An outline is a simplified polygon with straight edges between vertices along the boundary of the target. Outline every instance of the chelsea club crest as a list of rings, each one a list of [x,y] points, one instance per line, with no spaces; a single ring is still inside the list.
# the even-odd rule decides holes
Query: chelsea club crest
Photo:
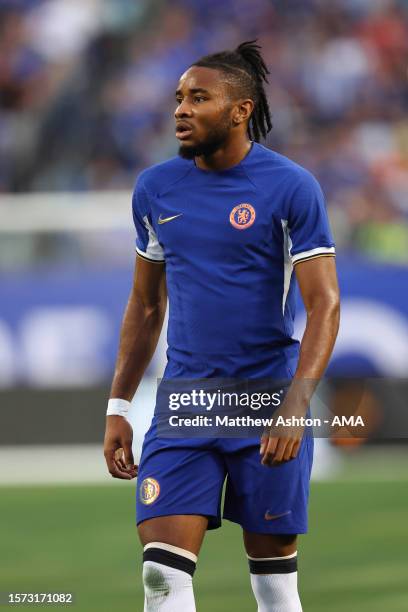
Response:
[[[143,504],[148,505],[152,504],[158,497],[160,493],[160,486],[157,480],[153,478],[149,477],[150,478],[145,478],[142,482],[140,486],[140,499]]]

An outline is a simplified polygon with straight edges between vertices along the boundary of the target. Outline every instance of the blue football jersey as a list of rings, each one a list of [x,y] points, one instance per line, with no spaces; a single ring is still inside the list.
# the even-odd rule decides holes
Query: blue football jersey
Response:
[[[250,151],[239,164],[225,171],[206,171],[197,167],[194,161],[177,157],[147,169],[140,174],[133,196],[133,216],[137,234],[136,249],[139,256],[155,262],[165,262],[169,307],[168,339],[169,355],[193,355],[217,361],[229,356],[242,356],[246,363],[255,363],[261,354],[299,344],[293,339],[295,308],[295,276],[292,270],[298,262],[321,256],[334,256],[335,248],[328,221],[323,194],[317,181],[308,171],[285,157],[254,142]]]

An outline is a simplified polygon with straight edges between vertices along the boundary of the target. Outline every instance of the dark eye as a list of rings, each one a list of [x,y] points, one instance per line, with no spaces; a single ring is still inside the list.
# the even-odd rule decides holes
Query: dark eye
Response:
[[[183,99],[179,96],[177,97],[176,98],[176,102],[177,104],[181,104],[182,100]]]
[[[203,96],[195,96],[194,99],[195,102],[200,102],[198,103],[205,101],[206,101],[207,98]]]

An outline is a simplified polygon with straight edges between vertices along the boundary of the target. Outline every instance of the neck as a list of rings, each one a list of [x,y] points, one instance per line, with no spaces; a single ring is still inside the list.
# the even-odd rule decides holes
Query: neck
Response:
[[[195,157],[196,166],[203,170],[216,171],[226,170],[240,163],[244,159],[251,149],[252,144],[245,134],[245,136],[239,139],[234,139],[233,141],[229,141],[214,153],[209,156],[203,156]]]

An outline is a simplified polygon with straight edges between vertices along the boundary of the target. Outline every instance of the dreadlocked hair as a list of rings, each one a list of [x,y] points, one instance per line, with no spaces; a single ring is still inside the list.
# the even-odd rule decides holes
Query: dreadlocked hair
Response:
[[[226,75],[227,81],[233,88],[237,97],[250,98],[254,101],[254,108],[248,124],[248,137],[258,143],[262,135],[263,139],[272,128],[271,114],[264,87],[264,83],[268,83],[267,75],[269,72],[260,53],[261,47],[256,44],[258,40],[251,40],[240,44],[234,51],[225,51],[205,56],[193,64],[193,66],[206,67],[220,70]]]

